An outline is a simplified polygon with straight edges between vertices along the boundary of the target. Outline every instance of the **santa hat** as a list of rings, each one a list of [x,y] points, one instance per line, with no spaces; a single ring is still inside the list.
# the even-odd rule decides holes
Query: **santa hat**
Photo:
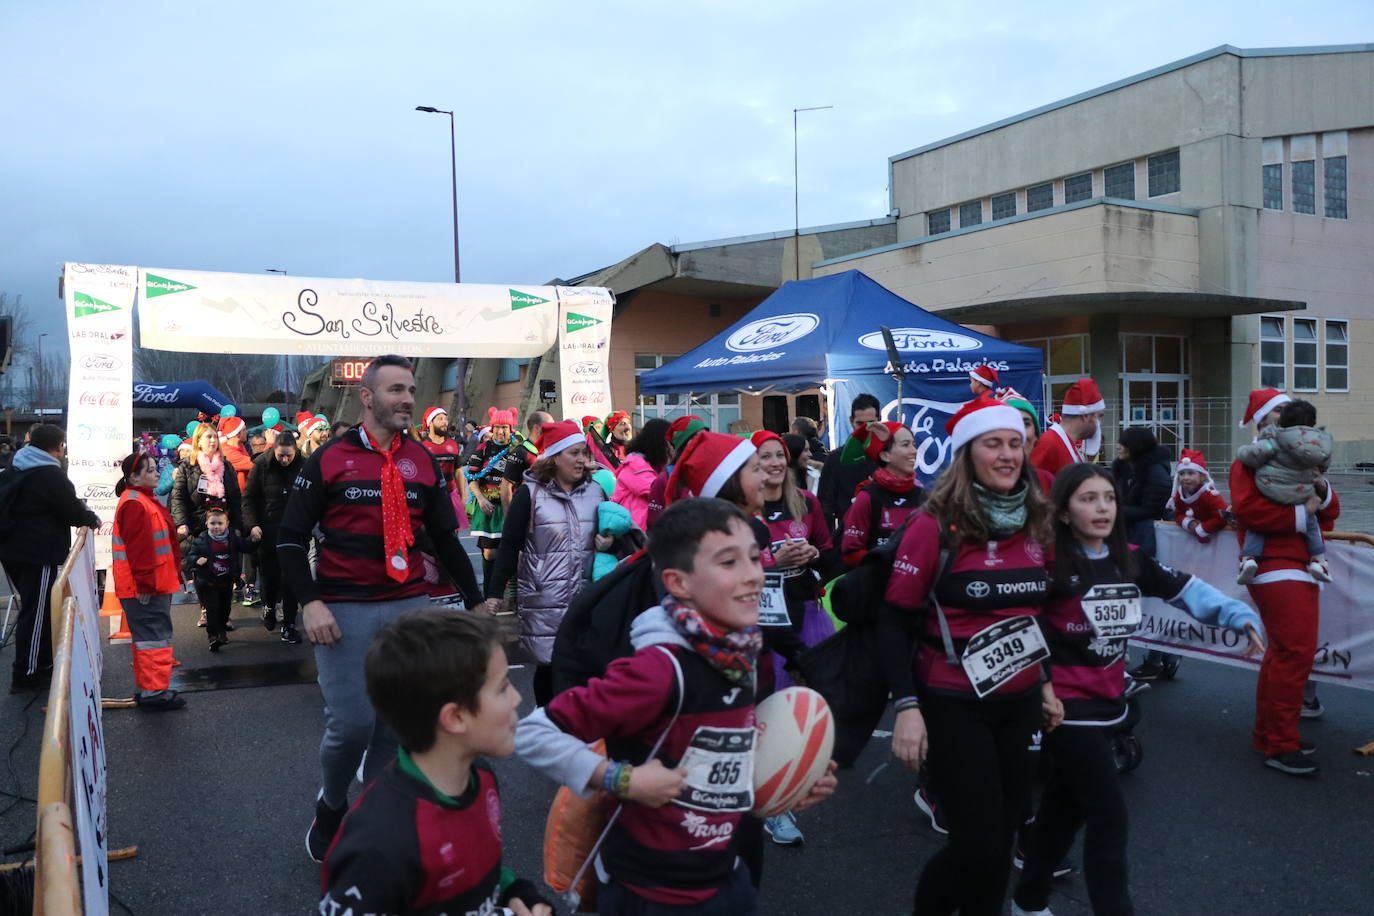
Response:
[[[1095,382],[1090,378],[1085,377],[1074,382],[1065,393],[1061,407],[1061,413],[1066,416],[1079,416],[1105,411],[1105,401]],[[1095,456],[1100,452],[1102,437],[1101,423],[1099,422],[1094,432],[1084,443],[1084,452],[1090,456]]]
[[[422,426],[425,431],[430,429],[435,419],[440,416],[447,416],[447,411],[441,407],[435,406],[425,410],[422,415]]]
[[[680,452],[689,440],[698,433],[708,429],[707,424],[700,417],[689,415],[674,419],[668,429],[665,437],[676,453]]]
[[[327,420],[321,417],[314,415],[307,415],[303,419],[298,417],[297,427],[299,434],[302,438],[310,436],[315,430],[323,426],[327,426]]]
[[[891,421],[873,421],[866,424],[864,428],[856,431],[855,437],[863,443],[863,452],[868,459],[876,464],[880,453],[887,448],[893,437],[898,430],[905,428],[902,423]]]
[[[184,452],[189,453],[193,450],[193,444],[192,439],[188,438],[183,440],[178,444],[177,449],[178,453]]]
[[[235,416],[231,416],[220,419],[218,426],[218,433],[221,438],[233,438],[242,435],[246,429],[246,425],[242,418]]]
[[[1029,413],[1036,428],[1040,428],[1038,411],[1028,399],[1013,388],[1007,387],[997,392],[997,399],[1022,412]]]
[[[667,482],[665,504],[687,496],[714,497],[731,477],[756,453],[756,448],[750,440],[728,435],[702,431],[690,440],[679,455]]]
[[[1204,454],[1199,450],[1181,449],[1181,454],[1173,475],[1173,484],[1170,496],[1165,508],[1170,512],[1174,511],[1176,503],[1181,500],[1185,503],[1192,503],[1205,491],[1218,492],[1206,466]],[[1190,496],[1184,496],[1181,491],[1178,479],[1179,472],[1187,470],[1196,471],[1204,477],[1204,483]]]
[[[765,442],[772,440],[777,440],[782,446],[785,455],[790,462],[790,453],[785,443],[780,435],[774,432],[767,430],[758,430],[751,435],[750,441],[754,446],[756,450],[762,447]]]
[[[501,410],[495,407],[489,407],[488,412],[490,426],[502,425],[514,427],[518,416],[518,410],[514,407],[505,410]]]
[[[1271,388],[1252,391],[1249,396],[1245,415],[1238,427],[1243,428],[1258,419],[1262,419],[1272,411],[1291,401],[1291,397]]]
[[[969,372],[969,377],[971,381],[981,384],[991,390],[995,390],[999,385],[999,378],[997,370],[987,365],[977,367]]]
[[[541,427],[541,432],[536,442],[540,457],[550,457],[570,447],[586,443],[585,435],[576,423],[569,421],[558,421],[545,424]]]
[[[604,423],[604,427],[608,434],[623,420],[630,420],[629,414],[622,410],[616,410],[606,417]]]
[[[1024,423],[1019,410],[1005,403],[983,395],[964,404],[945,425],[952,451],[956,451],[972,440],[995,430],[1010,430],[1020,434],[1024,428]]]

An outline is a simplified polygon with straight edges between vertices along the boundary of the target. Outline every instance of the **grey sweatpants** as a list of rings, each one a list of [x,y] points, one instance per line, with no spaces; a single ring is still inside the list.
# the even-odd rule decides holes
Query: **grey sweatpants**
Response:
[[[370,782],[396,754],[397,742],[391,732],[376,717],[367,694],[363,668],[364,656],[374,634],[384,625],[402,615],[423,609],[430,604],[426,595],[390,602],[327,602],[342,636],[334,647],[316,646],[314,650],[319,683],[325,704],[326,725],[320,748],[323,798],[331,808],[346,806],[348,788],[366,751],[364,783]]]

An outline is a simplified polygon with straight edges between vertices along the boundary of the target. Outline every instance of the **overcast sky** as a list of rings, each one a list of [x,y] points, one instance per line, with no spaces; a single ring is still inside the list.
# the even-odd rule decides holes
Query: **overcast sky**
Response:
[[[984,2],[587,2],[327,2],[85,2],[0,0],[0,291],[22,296],[44,330],[66,336],[55,282],[64,260],[245,272],[281,267],[297,275],[436,281],[452,279],[448,118],[414,111],[416,104],[456,110],[463,278],[468,282],[537,283],[592,271],[655,242],[684,242],[787,229],[792,225],[792,108],[833,104],[834,110],[801,114],[801,221],[804,226],[885,216],[888,156],[1221,45],[1275,47],[1374,41],[1374,2],[1159,1],[1149,4]]]

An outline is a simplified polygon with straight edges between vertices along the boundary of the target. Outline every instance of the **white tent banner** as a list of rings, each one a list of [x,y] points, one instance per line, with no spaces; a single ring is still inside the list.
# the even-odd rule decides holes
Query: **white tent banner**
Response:
[[[131,450],[133,368],[132,337],[137,268],[129,266],[68,263],[64,266],[64,297],[68,323],[71,361],[67,420],[68,446],[68,473],[78,495],[103,521],[95,542],[97,567],[106,569],[110,564],[110,539],[117,500],[114,493],[121,459]]]
[[[167,268],[138,269],[140,345],[153,349],[216,353],[364,356],[392,353],[413,357],[530,358],[546,352],[558,340],[560,287],[377,281],[179,270]]]
[[[1374,594],[1374,548],[1340,541],[1328,541],[1326,550],[1334,581],[1321,587],[1318,640],[1312,675],[1316,679],[1374,691],[1374,620],[1365,608],[1369,596]],[[1202,623],[1158,599],[1147,599],[1142,602],[1143,623],[1134,642],[1149,647],[1253,669],[1258,667],[1258,661],[1240,657],[1246,646],[1244,639],[1229,631]],[[1204,545],[1174,524],[1157,523],[1157,560],[1182,572],[1191,573],[1234,598],[1255,606],[1245,586],[1236,584],[1238,545],[1234,535],[1224,531]]]
[[[608,361],[614,298],[607,290],[596,288],[560,288],[560,323],[559,356],[561,398],[564,419],[578,421],[582,416],[591,415],[603,418],[611,412],[611,392]]]

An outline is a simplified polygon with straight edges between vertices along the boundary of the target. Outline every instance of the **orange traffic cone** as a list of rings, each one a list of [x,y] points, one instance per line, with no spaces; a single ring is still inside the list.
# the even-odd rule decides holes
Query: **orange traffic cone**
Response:
[[[127,616],[121,612],[117,614],[117,630],[114,619],[111,623],[111,633],[109,639],[110,644],[127,644],[132,642],[132,636],[129,630],[127,620]]]
[[[122,613],[122,608],[112,583],[106,587],[104,594],[103,601],[100,610],[100,617],[112,617]]]

